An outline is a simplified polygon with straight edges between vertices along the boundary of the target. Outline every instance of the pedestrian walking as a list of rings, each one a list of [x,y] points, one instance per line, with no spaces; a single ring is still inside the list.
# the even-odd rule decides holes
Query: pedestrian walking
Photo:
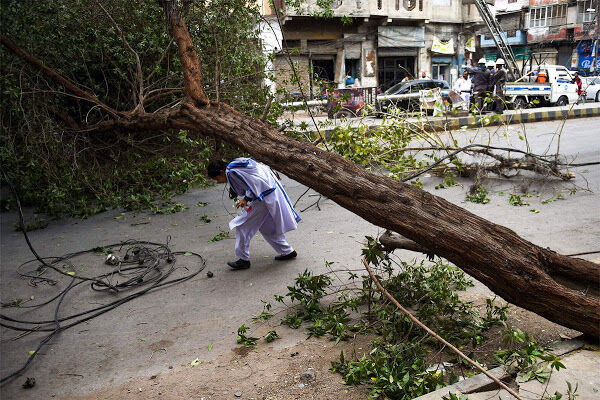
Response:
[[[235,253],[239,260],[226,263],[233,269],[245,269],[250,268],[250,256],[249,249],[250,241],[258,231],[278,254],[274,259],[279,261],[294,259],[297,255],[296,251],[287,243],[285,236],[286,232],[296,229],[298,223],[301,219],[294,209],[281,183],[269,167],[251,158],[237,158],[228,164],[222,161],[212,161],[208,167],[208,175],[221,183],[228,182],[230,186],[230,192],[239,199],[236,203],[236,208],[242,209],[242,213],[229,222],[229,228],[236,231],[236,238]]]

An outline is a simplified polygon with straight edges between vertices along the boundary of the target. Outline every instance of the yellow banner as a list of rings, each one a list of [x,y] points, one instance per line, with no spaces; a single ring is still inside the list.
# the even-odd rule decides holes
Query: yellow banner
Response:
[[[475,37],[470,37],[465,44],[465,50],[471,52],[475,52],[476,50],[476,42]]]
[[[440,39],[434,36],[433,39],[433,43],[431,49],[431,51],[436,53],[443,54],[454,54],[454,43],[453,39],[448,40],[450,41],[444,42],[440,41]]]

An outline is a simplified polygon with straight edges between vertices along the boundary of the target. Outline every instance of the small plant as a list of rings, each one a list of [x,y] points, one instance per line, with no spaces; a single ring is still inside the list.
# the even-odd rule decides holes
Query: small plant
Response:
[[[36,219],[32,222],[26,222],[25,225],[25,231],[28,232],[32,231],[46,228],[48,226],[48,222],[42,219]],[[14,225],[15,231],[22,231],[22,227],[20,221],[16,221]]]
[[[230,232],[221,230],[221,231],[210,239],[209,240],[208,242],[211,243],[217,242],[229,237],[229,233]]]
[[[486,188],[482,186],[478,186],[472,193],[466,196],[466,200],[474,203],[485,204],[489,203],[491,201],[490,200],[487,196],[488,192]]]
[[[258,338],[245,335],[249,328],[243,324],[238,329],[237,343],[240,344],[244,345],[246,347],[255,347],[257,343],[258,339]]]
[[[155,204],[151,204],[150,211],[154,214],[174,214],[182,211],[189,208],[183,204],[169,201],[159,204],[161,205]]]
[[[578,396],[579,398],[579,394],[576,393],[578,389],[578,385],[577,382],[574,388],[573,388],[572,384],[568,381],[566,381],[567,387],[567,393],[565,398],[564,396],[564,400],[575,400]],[[543,400],[563,400],[563,394],[557,391],[556,391],[554,395],[547,395],[543,397]]]
[[[263,337],[267,343],[268,343],[272,342],[280,337],[275,330],[272,330],[263,336]]]
[[[207,216],[209,215],[204,215],[199,219],[203,222],[206,223],[210,223],[211,221],[211,219]]]
[[[210,203],[206,202],[199,201],[196,205],[199,207],[204,207],[208,205]]]
[[[500,350],[495,353],[495,358],[501,363],[505,365],[510,365],[515,364],[518,372],[517,377],[517,382],[526,382],[534,379],[542,383],[548,378],[553,370],[559,371],[560,369],[565,367],[557,356],[545,351],[529,334],[517,328],[508,327],[505,331],[503,340],[506,345],[521,346],[515,350]]]
[[[252,320],[255,322],[261,321],[265,321],[271,318],[272,318],[273,314],[268,311],[272,308],[270,307],[272,307],[270,303],[263,300],[261,300],[263,304],[263,311],[260,313],[252,317]]]
[[[468,396],[464,394],[457,394],[449,392],[447,396],[443,396],[442,399],[443,400],[468,400]]]
[[[528,206],[531,204],[523,201],[520,195],[514,194],[510,193],[512,194],[509,194],[509,199],[508,201],[510,205],[515,206]]]

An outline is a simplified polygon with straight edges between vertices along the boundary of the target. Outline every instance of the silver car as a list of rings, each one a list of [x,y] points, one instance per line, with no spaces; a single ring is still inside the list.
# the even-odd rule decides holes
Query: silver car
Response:
[[[582,85],[583,89],[587,91],[587,100],[590,101],[600,102],[600,76],[596,76],[594,77],[586,77],[581,79],[583,80]]]

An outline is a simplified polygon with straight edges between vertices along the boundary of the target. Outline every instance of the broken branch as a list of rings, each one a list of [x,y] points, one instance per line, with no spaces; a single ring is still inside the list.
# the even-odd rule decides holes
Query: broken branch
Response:
[[[508,392],[514,397],[519,400],[523,399],[505,384],[486,370],[478,363],[467,356],[458,349],[420,321],[411,313],[405,308],[392,296],[387,291],[381,284],[365,259],[363,257],[362,261],[371,278],[381,293],[387,297],[395,306],[412,320],[416,324],[453,352],[473,366],[495,382],[497,384]]]

